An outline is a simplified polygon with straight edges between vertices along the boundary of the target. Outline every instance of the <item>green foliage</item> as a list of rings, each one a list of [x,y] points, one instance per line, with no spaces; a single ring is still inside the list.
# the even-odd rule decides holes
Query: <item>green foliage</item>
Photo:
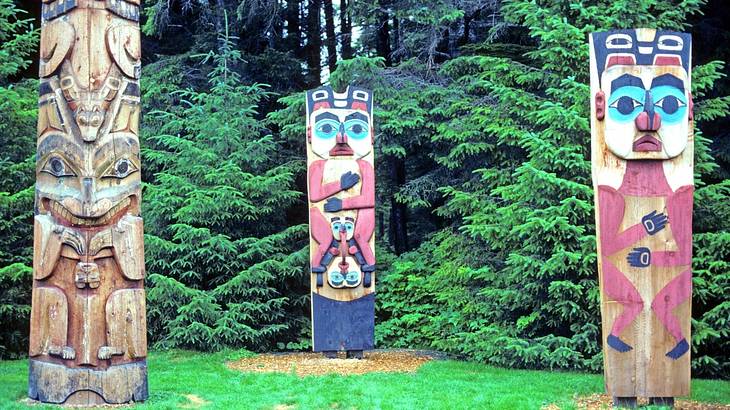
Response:
[[[216,350],[225,347],[245,347],[258,350],[271,349],[280,340],[296,340],[305,322],[302,318],[305,306],[306,225],[287,226],[287,209],[295,204],[301,204],[301,193],[293,188],[295,174],[302,171],[302,165],[287,158],[287,148],[275,140],[258,118],[258,105],[270,95],[263,84],[244,85],[234,68],[242,56],[232,45],[228,36],[222,36],[219,51],[192,57],[202,60],[200,66],[210,65],[206,89],[179,88],[164,60],[147,68],[143,91],[149,107],[162,106],[147,113],[143,131],[143,156],[148,177],[144,192],[143,213],[145,219],[148,280],[148,317],[151,340],[158,346]]]
[[[0,0],[0,146],[2,150],[0,154],[0,322],[2,326],[0,333],[0,358],[17,357],[27,353],[29,313],[31,297],[32,231],[35,136],[37,113],[37,81],[25,80],[9,85],[6,80],[29,65],[29,58],[38,42],[38,31],[32,29],[31,20],[19,18],[24,11],[17,8],[12,0]]]

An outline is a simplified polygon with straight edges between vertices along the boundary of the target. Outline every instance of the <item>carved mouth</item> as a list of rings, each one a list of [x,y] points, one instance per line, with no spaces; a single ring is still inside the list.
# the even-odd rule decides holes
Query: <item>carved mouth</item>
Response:
[[[338,142],[334,148],[330,150],[329,154],[331,155],[329,156],[350,156],[354,154],[354,152],[350,146],[346,143],[339,144]]]
[[[661,151],[662,145],[660,141],[650,135],[645,135],[633,142],[633,151],[638,152],[656,152]]]
[[[84,227],[95,227],[109,224],[116,221],[129,209],[134,199],[130,195],[112,207],[103,215],[96,217],[79,216],[74,214],[57,201],[46,199],[45,208],[49,210],[54,218],[62,225]]]

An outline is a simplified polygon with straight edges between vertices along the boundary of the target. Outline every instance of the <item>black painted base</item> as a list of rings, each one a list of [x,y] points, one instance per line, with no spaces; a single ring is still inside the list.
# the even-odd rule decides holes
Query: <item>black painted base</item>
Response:
[[[29,362],[29,380],[28,395],[30,399],[36,400],[47,403],[63,403],[75,393],[86,391],[98,394],[106,403],[115,404],[145,401],[148,397],[147,369],[146,361],[137,362],[123,365],[112,366],[105,370],[95,370],[83,368],[70,368],[60,365],[32,359]]]
[[[373,293],[349,302],[344,302],[330,299],[312,292],[313,330],[313,352],[342,351],[355,351],[370,350],[374,348],[374,326],[375,294]]]
[[[350,350],[346,352],[346,357],[349,359],[356,359],[360,360],[364,358],[364,354],[362,350]]]

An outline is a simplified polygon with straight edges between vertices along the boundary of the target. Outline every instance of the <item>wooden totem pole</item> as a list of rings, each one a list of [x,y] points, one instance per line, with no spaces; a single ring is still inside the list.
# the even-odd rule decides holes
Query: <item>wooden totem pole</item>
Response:
[[[606,389],[618,404],[634,405],[637,396],[648,397],[656,402],[672,403],[673,397],[688,395],[690,387],[690,332],[693,182],[693,146],[692,101],[690,92],[691,38],[690,34],[644,29],[595,33],[591,34],[591,81],[592,167],[595,192]]]
[[[29,397],[43,402],[77,404],[120,403],[145,400],[147,395],[145,296],[144,286],[143,224],[139,216],[141,187],[138,130],[140,107],[139,75],[140,65],[139,0],[43,0],[40,60],[40,88],[37,150],[32,311],[31,315]]]
[[[363,350],[374,348],[375,258],[374,253],[375,193],[374,156],[373,151],[374,136],[372,114],[372,92],[351,85],[343,94],[336,93],[328,86],[309,91],[306,95],[307,119],[308,194],[309,202],[313,350],[332,358],[339,351],[346,351],[348,357],[361,358]]]

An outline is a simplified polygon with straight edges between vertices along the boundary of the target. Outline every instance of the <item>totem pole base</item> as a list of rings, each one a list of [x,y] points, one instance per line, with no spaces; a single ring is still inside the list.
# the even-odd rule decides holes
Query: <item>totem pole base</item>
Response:
[[[637,397],[613,397],[613,408],[620,408],[633,409],[637,408]]]
[[[105,370],[94,370],[83,368],[68,368],[64,366],[31,359],[29,370],[29,386],[28,395],[30,399],[46,403],[82,405],[117,404],[145,401],[148,397],[147,370],[146,361],[142,361],[123,365],[112,366]]]
[[[346,353],[346,358],[351,359],[355,359],[360,360],[364,358],[364,355],[363,350],[348,350]]]
[[[667,407],[674,408],[674,397],[653,397],[649,398],[649,405],[656,406],[663,406]]]
[[[348,302],[332,300],[313,292],[312,296],[314,343],[314,352],[324,352],[325,356],[330,352],[345,351],[356,351],[369,350],[374,348],[373,336],[374,332],[374,316],[375,292],[361,298]]]

